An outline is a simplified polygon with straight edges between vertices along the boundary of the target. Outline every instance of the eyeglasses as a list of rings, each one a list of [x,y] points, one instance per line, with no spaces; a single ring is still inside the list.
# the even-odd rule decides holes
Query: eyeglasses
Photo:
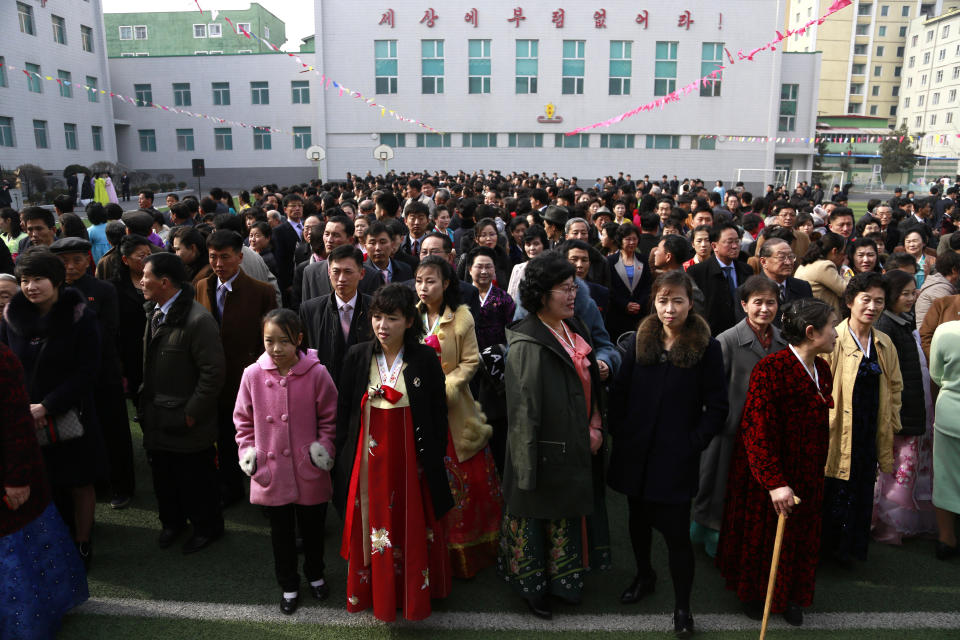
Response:
[[[578,292],[579,286],[577,283],[565,287],[552,289],[551,288],[551,292],[556,293],[560,295],[570,296],[574,296]]]
[[[790,263],[795,262],[797,258],[794,254],[788,254],[784,255],[775,255],[770,257],[781,262]]]

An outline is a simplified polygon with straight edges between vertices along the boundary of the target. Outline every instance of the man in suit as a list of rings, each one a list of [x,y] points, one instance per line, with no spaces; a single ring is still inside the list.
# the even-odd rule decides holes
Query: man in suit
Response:
[[[737,260],[740,250],[740,231],[733,225],[723,221],[710,229],[710,240],[714,255],[705,261],[690,267],[686,272],[705,295],[704,316],[711,328],[711,335],[715,337],[738,322],[744,315],[736,289],[753,273],[749,266]]]
[[[769,238],[760,248],[758,254],[762,274],[776,283],[779,289],[778,296],[779,305],[774,322],[775,326],[781,327],[783,306],[787,303],[797,299],[814,297],[809,282],[793,277],[793,273],[796,257],[789,243],[780,238]]]
[[[417,201],[408,204],[404,211],[404,218],[408,233],[403,238],[399,251],[412,257],[414,262],[414,268],[419,264],[420,244],[427,234],[430,210],[424,203]]]
[[[413,271],[409,266],[399,261],[392,259],[393,249],[393,244],[390,232],[385,224],[379,220],[369,226],[363,238],[364,245],[367,250],[368,258],[364,266],[366,273],[360,285],[360,291],[371,295],[382,286],[394,282],[403,282],[413,277]]]
[[[289,194],[283,198],[283,209],[288,219],[273,229],[272,238],[272,243],[278,267],[278,274],[277,279],[284,301],[289,301],[295,268],[294,259],[296,248],[302,237],[303,231],[302,217],[303,211],[303,201],[300,195],[294,194]]]
[[[332,293],[306,300],[301,304],[299,312],[305,334],[305,346],[316,350],[319,361],[328,369],[335,384],[339,384],[339,378],[344,356],[349,348],[358,343],[373,339],[369,308],[371,297],[357,290],[364,275],[363,256],[361,251],[352,245],[343,244],[333,249],[324,263]]]
[[[595,250],[584,241],[579,239],[568,239],[557,247],[574,267],[576,272],[576,277],[587,282],[590,291],[590,295],[596,304],[601,314],[605,316],[609,305],[609,288],[603,285],[588,279],[591,266],[591,252]],[[603,266],[608,269],[607,264],[604,259]]]
[[[694,254],[689,242],[683,236],[676,234],[669,234],[662,237],[657,245],[651,250],[649,263],[654,273],[658,275],[674,270],[683,270],[683,264]],[[695,283],[693,289],[693,308],[695,312],[703,316],[704,312],[705,296]]]
[[[331,217],[325,224],[322,234],[311,234],[310,241],[313,250],[310,260],[298,266],[295,276],[293,304],[295,308],[304,302],[318,296],[327,296],[332,292],[331,281],[328,271],[328,260],[320,256],[328,256],[338,247],[347,244],[352,244],[354,231],[354,223],[350,218],[344,215],[337,215]]]
[[[128,174],[124,171],[120,177],[121,193],[121,198],[125,201],[129,201],[130,197],[130,178]]]
[[[221,341],[226,358],[225,380],[218,408],[218,447],[221,493],[224,504],[228,505],[243,497],[242,472],[239,467],[233,419],[233,410],[244,368],[256,361],[264,350],[261,335],[261,322],[264,314],[277,307],[273,287],[247,275],[240,267],[244,255],[241,235],[226,229],[214,232],[207,241],[208,257],[213,274],[197,282],[196,301],[213,314],[219,325]]]

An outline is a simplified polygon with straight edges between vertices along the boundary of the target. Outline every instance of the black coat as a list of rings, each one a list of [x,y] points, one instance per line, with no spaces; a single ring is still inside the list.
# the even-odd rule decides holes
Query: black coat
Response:
[[[897,351],[903,383],[903,392],[901,396],[901,409],[900,413],[902,430],[898,435],[907,436],[924,435],[926,428],[926,412],[922,373],[919,353],[914,336],[915,321],[912,314],[908,317],[885,310],[875,324],[875,328],[889,336]]]
[[[626,495],[656,502],[678,504],[691,500],[698,492],[700,454],[723,427],[728,413],[728,398],[721,346],[709,333],[708,327],[700,316],[691,313],[681,335],[667,354],[656,332],[661,323],[655,315],[648,316],[640,325],[636,336],[630,339],[626,355],[613,381],[609,397],[609,421],[613,444],[607,483],[613,488]]]
[[[385,280],[379,268],[368,258],[364,263],[365,274],[359,286],[361,292],[372,296],[375,292],[385,284]],[[391,283],[401,283],[413,278],[413,269],[406,264],[395,259],[391,259],[392,273],[392,278]]]
[[[118,297],[115,288],[108,283],[98,280],[89,274],[85,274],[70,285],[80,291],[86,299],[88,307],[96,314],[102,338],[101,346],[102,352],[100,375],[100,382],[107,384],[120,384],[122,377],[119,349],[119,320]]]
[[[356,344],[372,340],[373,334],[369,310],[371,296],[357,293],[357,305],[352,314],[349,337],[344,338],[335,293],[306,300],[300,305],[299,312],[305,336],[305,347],[317,350],[318,361],[326,367],[335,384],[339,383],[344,358],[349,348]]]
[[[295,266],[294,257],[300,238],[296,230],[288,220],[273,229],[271,241],[278,268],[277,277],[279,287],[286,299],[289,289],[292,285]]]
[[[624,333],[635,330],[640,321],[647,312],[647,303],[652,283],[651,271],[645,257],[638,252],[634,254],[635,269],[641,270],[639,278],[635,276],[632,289],[627,283],[625,274],[620,272],[620,252],[607,257],[611,274],[610,301],[607,313],[607,326],[611,337],[614,342]],[[641,310],[636,314],[631,314],[627,312],[626,308],[629,303],[639,303]]]
[[[127,392],[136,400],[139,387],[143,379],[143,344],[144,328],[147,322],[143,308],[145,300],[141,291],[134,286],[129,276],[129,270],[123,265],[117,277],[110,281],[117,293],[118,303],[119,330],[117,334],[122,372],[127,381]]]
[[[738,299],[736,302],[730,292],[728,282],[716,257],[711,257],[705,261],[691,266],[686,272],[705,296],[704,315],[714,337],[733,326],[745,316]],[[734,259],[733,263],[739,288],[754,272],[747,264]]]
[[[415,344],[405,346],[404,359],[407,365],[403,373],[412,415],[418,459],[429,487],[435,515],[439,519],[454,506],[448,482],[444,459],[448,440],[448,416],[445,387],[445,378],[435,351],[426,345]],[[361,399],[368,389],[370,363],[380,344],[375,340],[354,345],[347,353],[341,373],[336,440],[337,461],[334,470],[334,503],[340,512],[344,513],[360,432]]]

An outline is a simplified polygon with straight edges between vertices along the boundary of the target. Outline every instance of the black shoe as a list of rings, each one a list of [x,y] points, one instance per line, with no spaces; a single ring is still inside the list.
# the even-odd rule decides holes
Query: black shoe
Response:
[[[764,602],[759,601],[742,602],[743,611],[746,616],[752,620],[759,621],[763,620]]]
[[[694,633],[694,620],[692,614],[688,611],[676,609],[674,613],[674,624],[675,636],[682,639],[691,637]]]
[[[952,547],[940,541],[937,541],[936,546],[936,558],[940,560],[947,560],[960,554],[960,544],[954,545]]]
[[[183,527],[174,529],[164,527],[157,539],[158,548],[165,549],[170,547],[183,530]]]
[[[326,581],[324,583],[318,586],[310,586],[311,593],[314,598],[321,601],[326,600],[329,596],[330,592],[329,585]]]
[[[289,598],[282,596],[280,604],[280,611],[287,615],[292,615],[297,610],[299,603],[299,595],[292,598]]]
[[[542,594],[537,596],[529,597],[523,597],[533,615],[544,620],[552,620],[552,609],[548,598]]]
[[[803,610],[797,603],[788,601],[787,608],[783,613],[783,617],[788,624],[799,627],[803,625]]]
[[[648,576],[636,576],[633,582],[621,593],[620,602],[623,604],[632,604],[637,602],[645,596],[653,593],[655,589],[656,577],[655,572],[651,572]]]
[[[182,552],[185,554],[190,554],[204,549],[217,540],[222,536],[222,531],[214,535],[208,536],[198,535],[194,534],[185,542],[182,548]]]
[[[83,562],[86,571],[89,572],[92,561],[92,547],[90,542],[77,542],[76,544],[78,552]]]
[[[112,509],[119,510],[125,509],[129,505],[131,500],[130,496],[117,494],[111,499],[110,506]]]

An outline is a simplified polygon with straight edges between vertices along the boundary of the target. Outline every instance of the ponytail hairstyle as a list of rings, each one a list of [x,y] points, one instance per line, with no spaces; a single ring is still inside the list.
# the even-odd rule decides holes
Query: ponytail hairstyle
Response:
[[[826,231],[822,236],[810,245],[806,253],[802,258],[800,264],[803,265],[808,265],[820,260],[825,260],[832,250],[837,249],[843,251],[846,245],[846,239],[834,232]]]

